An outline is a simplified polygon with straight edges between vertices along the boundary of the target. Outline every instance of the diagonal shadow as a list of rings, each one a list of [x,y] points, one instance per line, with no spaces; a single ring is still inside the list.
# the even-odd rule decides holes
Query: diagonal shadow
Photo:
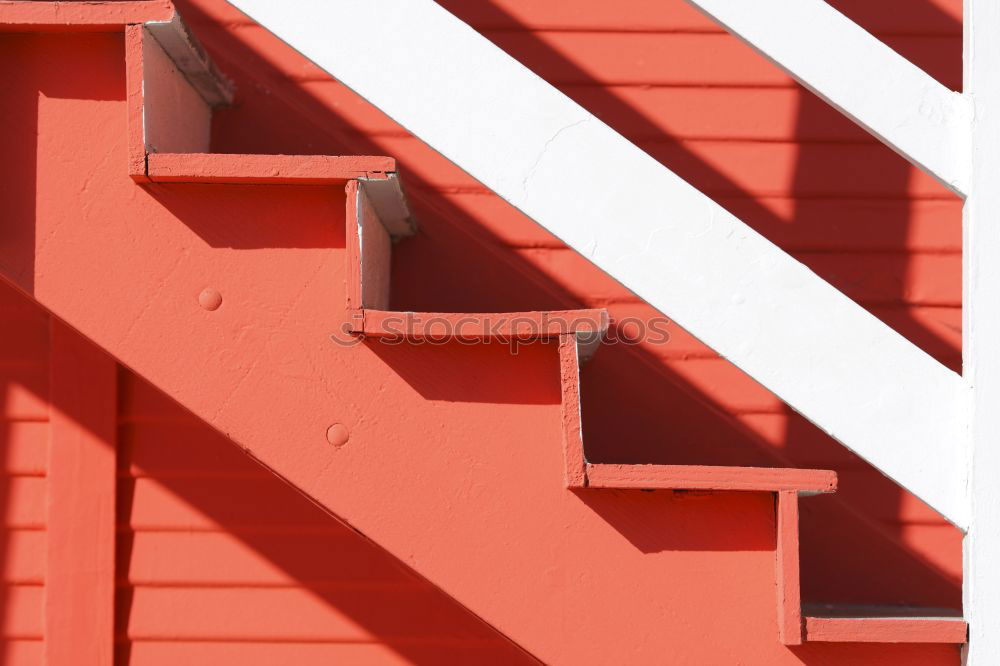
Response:
[[[159,557],[175,561],[212,555],[211,551],[160,551],[151,581],[148,549],[137,566],[132,553],[136,536],[163,533],[148,524],[150,482],[163,488],[202,517],[200,527],[167,528],[169,535],[228,533],[280,573],[264,574],[268,581],[238,579],[230,588],[302,589],[362,628],[372,645],[383,645],[411,663],[440,663],[443,658],[501,664],[537,663],[533,658],[382,549],[324,511],[234,448],[228,439],[126,369],[120,368],[118,448],[116,658],[130,664],[133,644],[126,633],[136,584],[179,589],[203,588],[220,589],[218,581],[171,579],[158,571],[165,568]],[[0,357],[0,452],[7,456],[0,484],[0,504],[9,516],[0,532],[0,566],[6,562],[15,543],[8,538],[11,530],[38,529],[9,519],[23,513],[24,491],[16,495],[14,485],[45,472],[23,466],[25,440],[13,430],[14,422],[33,418],[25,409],[24,394],[42,403],[51,399],[43,373],[32,372],[37,362]],[[5,566],[5,578],[0,588],[0,620],[10,610],[21,614],[13,588],[39,585],[39,581],[18,578],[18,571]],[[27,339],[48,327],[29,326],[23,317],[11,317],[5,355],[18,351],[17,336]],[[0,284],[0,300],[14,302],[34,320],[48,321],[49,315],[5,284]],[[135,511],[136,485],[145,483],[146,505]],[[134,406],[136,393],[146,395],[138,409]],[[240,642],[240,638],[221,637],[218,642]],[[41,636],[20,635],[16,638],[41,640]],[[56,401],[50,408],[66,412]],[[131,576],[138,567],[140,580]],[[259,567],[250,574],[262,575]]]
[[[216,586],[268,590],[301,588],[371,634],[370,642],[382,644],[412,664],[434,663],[447,659],[503,664],[538,663],[473,614],[356,531],[336,519],[242,453],[229,440],[124,367],[120,371],[119,419],[118,568],[119,592],[117,608],[119,632],[127,625],[137,587],[206,588]],[[191,552],[177,554],[192,561],[185,574],[164,573],[151,579],[148,544],[136,552],[136,545],[161,535],[203,535],[217,533],[229,535],[269,564],[269,572],[255,568],[248,574],[242,561],[221,571],[210,549],[193,545]],[[151,484],[162,488],[199,515],[191,518],[180,508],[151,510]],[[126,661],[132,643],[119,634],[119,654]],[[208,574],[203,573],[196,559],[199,554],[207,560]],[[304,636],[301,641],[320,643],[328,639]],[[219,642],[238,642],[241,638],[220,636]]]
[[[60,158],[60,154],[39,154],[37,123],[40,99],[55,98],[123,102],[124,78],[121,36],[101,34],[23,35],[4,35],[0,42],[11,76],[1,77],[5,93],[0,117],[10,120],[17,132],[7,133],[14,166],[6,183],[19,186],[0,189],[6,222],[0,232],[3,236],[4,277],[17,283],[0,283],[0,301],[13,301],[48,320],[38,305],[27,301],[34,286],[35,221],[40,212],[35,211],[37,161]],[[287,549],[279,536],[250,532],[244,540],[245,545],[273,563],[289,579],[356,624],[376,642],[385,637],[384,645],[402,659],[416,663],[434,663],[435,657],[471,646],[479,650],[476,657],[501,663],[534,663],[534,659],[443,593],[370,542],[360,559],[378,563],[392,582],[416,591],[413,603],[379,606],[348,585],[332,586],[315,580],[317,554],[307,549]],[[339,536],[340,542],[364,539],[241,455],[236,458],[264,477],[265,494],[242,499],[266,504],[267,496],[286,498],[285,505]],[[221,496],[210,482],[193,486],[174,479],[162,479],[162,483],[225,529],[232,497]],[[32,393],[34,402],[50,402],[47,381],[17,371],[16,367],[0,363],[0,406],[19,393]],[[278,238],[297,247],[329,246],[330,238],[304,238],[291,224],[281,233],[262,237],[270,243]],[[11,586],[0,587],[0,620],[18,619],[26,606],[11,595]],[[21,506],[22,497],[15,497],[16,476],[3,475],[0,484],[0,508],[10,511]],[[6,352],[16,349],[11,338],[25,333],[17,319],[0,312],[6,327],[0,327],[0,339]],[[89,65],[95,72],[94,76],[66,80],[64,62]],[[128,480],[121,481],[121,515],[128,517],[133,496]],[[0,446],[16,441],[9,420],[0,417]],[[11,555],[12,544],[6,531],[0,532],[0,565]],[[127,618],[131,599],[125,591],[119,598],[119,629]],[[419,632],[437,630],[446,637],[437,645],[426,645]],[[237,452],[222,436],[210,430],[209,440]],[[124,539],[119,565],[128,565],[130,540]],[[324,562],[324,566],[336,566],[336,548]],[[118,656],[128,658],[127,644]],[[194,420],[195,428],[209,428]],[[185,412],[179,418],[195,419]],[[66,410],[55,402],[52,408]]]

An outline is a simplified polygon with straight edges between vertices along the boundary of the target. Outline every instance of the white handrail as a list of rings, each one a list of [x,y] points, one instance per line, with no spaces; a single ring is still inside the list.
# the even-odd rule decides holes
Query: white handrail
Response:
[[[967,193],[970,161],[968,100],[959,93],[951,91],[822,0],[688,0],[763,54],[897,152],[959,194]]]

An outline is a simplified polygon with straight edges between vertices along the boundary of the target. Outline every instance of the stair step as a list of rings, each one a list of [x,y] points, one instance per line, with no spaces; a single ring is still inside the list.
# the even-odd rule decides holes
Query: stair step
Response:
[[[775,492],[786,491],[796,491],[802,493],[828,493],[836,491],[837,477],[834,471],[808,469],[678,465],[650,465],[600,464],[586,463],[587,488],[706,490]]]
[[[496,337],[534,339],[546,338],[571,333],[584,334],[593,333],[599,339],[607,329],[609,318],[606,310],[598,309],[488,313],[457,313],[388,311],[365,309],[356,331],[372,337],[403,336],[409,339],[460,337],[472,339],[487,339]]]
[[[169,183],[273,184],[314,184],[321,185],[342,184],[357,178],[384,179],[396,171],[395,159],[379,156],[264,155],[256,154],[171,153],[149,153],[147,160],[147,176],[152,182]]]
[[[958,611],[949,609],[889,606],[831,605],[808,604],[803,606],[803,616],[806,642],[920,643],[959,644],[966,642],[968,630],[967,623]]]
[[[122,25],[129,24],[170,21],[175,16],[175,10],[170,0],[129,0],[125,1],[97,2],[7,2],[0,4],[0,24],[4,32],[21,30],[42,31],[106,31],[119,30]]]

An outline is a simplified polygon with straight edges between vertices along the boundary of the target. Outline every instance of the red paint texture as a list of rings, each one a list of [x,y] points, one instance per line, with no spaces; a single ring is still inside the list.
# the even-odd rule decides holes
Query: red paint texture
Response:
[[[8,223],[0,233],[0,274],[123,362],[119,462],[118,657],[121,663],[513,662],[523,655],[461,608],[463,604],[547,663],[746,663],[958,664],[954,646],[929,644],[809,644],[787,649],[778,640],[775,510],[770,493],[688,494],[566,490],[559,362],[553,343],[527,346],[514,358],[502,345],[333,345],[329,339],[345,318],[344,193],[338,186],[133,183],[130,176],[125,36],[114,34],[9,35],[0,43],[1,119],[10,136],[0,194]],[[590,2],[563,13],[553,5],[508,0],[445,5],[803,261],[930,353],[952,365],[958,359],[960,206],[941,188],[846,122],[736,40],[713,29],[683,3],[628,0],[614,12]],[[958,533],[672,324],[670,343],[605,347],[581,370],[583,428],[591,463],[829,467],[842,478],[837,495],[804,499],[801,508],[802,597],[807,601],[958,606],[961,569]],[[613,317],[656,315],[418,141],[219,0],[179,2],[183,14],[237,88],[237,104],[214,117],[213,149],[230,153],[393,155],[402,171],[421,230],[394,247],[389,298],[392,310],[483,312],[608,308]],[[42,648],[42,572],[32,563],[45,522],[45,448],[48,405],[44,316],[7,294],[13,324],[0,332],[6,446],[3,629],[6,662],[30,664]],[[839,6],[948,84],[957,80],[960,25],[952,8],[921,0],[911,13],[843,2]],[[407,574],[367,587],[364,571],[392,561],[221,441],[220,431],[329,511],[343,518],[438,587]],[[337,449],[326,440],[331,423],[343,423],[351,438]],[[197,296],[208,287],[222,295],[222,307],[206,312]],[[148,466],[133,464],[129,447],[144,447]],[[840,625],[813,622],[813,637]],[[147,380],[184,406],[179,408],[145,384]]]
[[[273,155],[191,154],[162,154],[149,154],[147,175],[152,182],[167,183],[282,184],[314,185],[319,184],[342,184],[353,178],[377,177],[396,170],[395,161],[390,158],[361,156],[345,157]]]
[[[64,324],[53,319],[50,337],[51,352],[48,360],[51,372],[48,456],[46,473],[47,493],[47,558],[45,572],[45,663],[54,666],[84,663],[112,666],[114,640],[116,460],[117,401],[116,366],[114,360]]]
[[[125,0],[114,2],[96,2],[72,0],[49,2],[23,2],[4,0],[0,5],[0,28],[5,32],[43,30],[47,32],[67,31],[120,32],[123,25],[156,21],[168,21],[176,14],[171,0]]]

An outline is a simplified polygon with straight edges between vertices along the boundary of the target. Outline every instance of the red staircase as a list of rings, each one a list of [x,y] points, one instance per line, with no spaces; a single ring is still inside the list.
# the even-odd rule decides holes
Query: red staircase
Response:
[[[784,645],[799,645],[804,642],[965,643],[968,627],[961,617],[944,609],[852,607],[814,605],[802,609],[799,587],[799,497],[836,491],[837,475],[829,470],[681,465],[596,464],[586,461],[580,405],[580,365],[596,352],[609,322],[604,310],[541,312],[475,313],[387,312],[391,244],[413,233],[411,227],[382,223],[375,206],[371,205],[361,181],[352,181],[347,184],[348,316],[353,334],[379,339],[394,338],[416,340],[458,338],[486,341],[494,337],[514,346],[535,340],[558,340],[566,488],[576,491],[604,489],[672,490],[677,491],[761,492],[773,494],[777,515],[776,525],[779,634]]]
[[[841,642],[962,644],[968,631],[962,618],[932,609],[802,606],[799,589],[799,500],[806,495],[835,492],[838,480],[832,471],[783,468],[598,464],[586,460],[580,404],[580,365],[596,352],[609,321],[605,310],[489,313],[395,312],[389,296],[392,247],[415,231],[392,158],[362,156],[225,155],[208,153],[212,107],[231,101],[229,84],[210,62],[167,1],[129,2],[0,2],[0,31],[74,34],[40,37],[43,47],[65,38],[67,48],[83,48],[80,67],[108,66],[86,83],[105,104],[62,104],[73,93],[43,97],[37,131],[48,142],[37,147],[38,202],[11,216],[31,238],[2,246],[1,275],[203,419],[314,501],[362,531],[545,662],[641,663],[670,648],[677,663],[688,663],[709,634],[708,616],[757,663],[797,662],[782,645]],[[672,502],[683,500],[688,490],[714,497],[706,530],[737,529],[731,519],[773,526],[773,566],[762,570],[760,557],[742,556],[733,580],[670,581],[709,565],[687,561],[679,570],[661,568],[683,548],[635,548],[598,513],[612,513],[616,522],[645,521],[644,529],[669,529]],[[31,43],[4,52],[27,60],[12,86],[55,88],[61,74]],[[456,403],[436,396],[441,390],[476,395],[479,367],[507,378],[502,399]],[[866,646],[843,663],[874,663],[908,654]],[[666,622],[692,624],[692,647],[652,630]],[[118,100],[112,52],[123,34],[125,95]],[[734,580],[751,586],[727,612],[720,596]],[[440,374],[447,387],[421,384],[412,374]],[[769,612],[760,603],[762,589],[771,597]],[[705,584],[703,607],[697,602],[697,584]],[[500,342],[519,347],[510,357]]]

